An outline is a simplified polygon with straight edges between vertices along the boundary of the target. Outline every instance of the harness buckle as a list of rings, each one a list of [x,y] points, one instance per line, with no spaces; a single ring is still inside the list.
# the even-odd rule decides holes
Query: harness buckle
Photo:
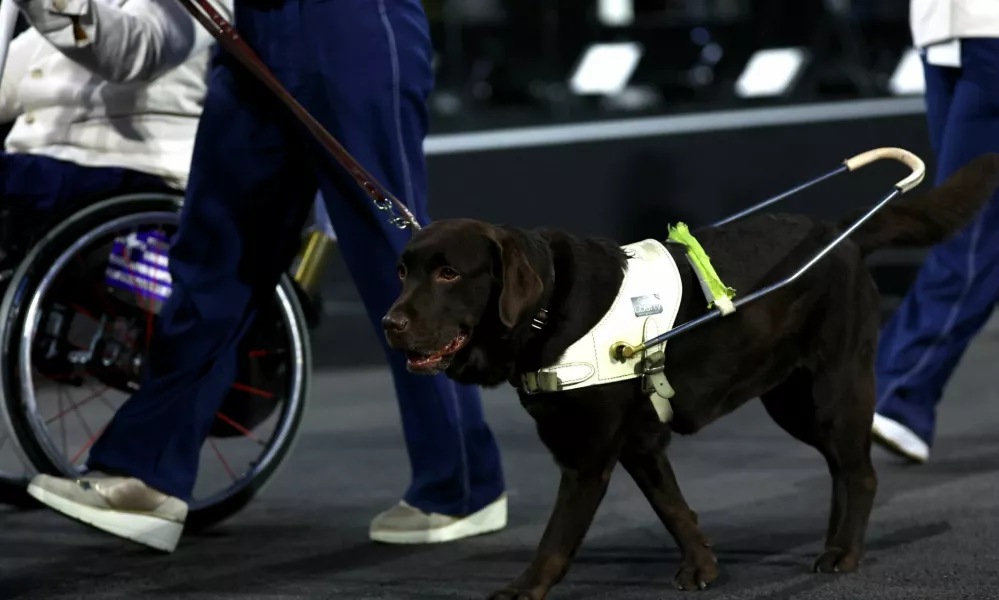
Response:
[[[643,373],[648,374],[662,372],[665,366],[665,353],[661,350],[655,352],[648,356],[646,358],[643,362]]]
[[[663,373],[665,369],[665,353],[662,351],[656,351],[647,357],[642,363],[642,389],[643,393],[650,394],[656,393],[656,389],[651,379],[651,375]]]
[[[561,384],[557,374],[553,372],[539,371],[533,371],[525,374],[522,378],[522,388],[525,393],[529,395],[533,395],[543,393],[549,393],[559,391]]]

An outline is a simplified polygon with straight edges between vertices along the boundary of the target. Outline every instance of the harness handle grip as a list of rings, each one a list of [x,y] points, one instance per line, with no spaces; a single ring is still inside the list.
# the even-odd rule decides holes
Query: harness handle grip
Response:
[[[896,183],[895,187],[903,193],[907,192],[921,183],[925,175],[925,166],[923,161],[916,155],[902,148],[890,147],[883,147],[864,152],[848,159],[844,163],[849,171],[853,171],[879,160],[888,159],[899,161],[909,167],[913,171],[908,176]]]

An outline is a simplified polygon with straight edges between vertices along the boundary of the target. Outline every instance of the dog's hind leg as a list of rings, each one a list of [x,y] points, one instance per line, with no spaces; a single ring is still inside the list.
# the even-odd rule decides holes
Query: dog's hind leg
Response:
[[[877,480],[870,456],[871,434],[875,390],[873,371],[865,362],[854,357],[840,364],[826,366],[814,375],[803,369],[794,372],[788,379],[762,396],[764,405],[774,421],[796,438],[817,448],[826,460],[833,480],[832,501],[824,550],[813,566],[818,572],[846,572],[854,570],[862,557],[865,534],[877,486]]]
[[[813,379],[811,373],[802,368],[795,371],[783,382],[760,397],[768,413],[777,424],[795,438],[818,449],[826,460],[831,472],[833,472],[833,458],[827,448],[828,444],[824,441],[825,433],[819,428],[813,394]],[[826,537],[827,541],[832,540],[842,519],[846,498],[834,484]]]
[[[813,392],[816,403],[818,416],[817,424],[826,432],[824,439],[836,495],[841,499],[839,525],[827,540],[826,550],[815,563],[815,570],[821,572],[845,572],[855,570],[862,556],[867,527],[877,489],[877,479],[870,453],[871,445],[871,432],[876,393],[873,361],[854,358],[835,366],[831,365],[816,374]]]
[[[682,562],[675,575],[676,586],[682,590],[703,589],[718,576],[717,561],[711,549],[709,539],[699,530],[696,513],[690,509],[682,495],[669,460],[663,452],[663,443],[648,444],[650,440],[646,437],[630,440],[622,451],[620,462],[634,480],[681,550]]]

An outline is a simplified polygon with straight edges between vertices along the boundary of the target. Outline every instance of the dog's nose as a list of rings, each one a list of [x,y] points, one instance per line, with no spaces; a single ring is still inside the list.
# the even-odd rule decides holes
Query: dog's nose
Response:
[[[382,320],[383,329],[389,332],[399,333],[405,330],[409,324],[409,320],[404,316],[398,313],[388,313]]]

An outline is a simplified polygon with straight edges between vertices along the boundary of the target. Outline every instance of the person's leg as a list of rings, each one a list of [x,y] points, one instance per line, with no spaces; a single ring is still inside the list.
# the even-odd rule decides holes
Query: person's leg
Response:
[[[0,152],[0,289],[11,276],[31,243],[47,229],[83,206],[115,196],[139,192],[167,192],[171,189],[157,176],[118,167],[88,167],[42,155]]]
[[[498,446],[484,418],[477,388],[456,385],[442,374],[432,377],[413,375],[406,371],[404,356],[388,349],[379,322],[401,289],[394,266],[410,234],[387,223],[385,212],[377,211],[358,185],[321,154],[322,189],[341,251],[357,285],[372,324],[386,352],[394,378],[413,478],[404,501],[421,512],[462,517],[478,512],[503,497],[504,485]],[[428,221],[426,201],[426,168],[422,145],[427,129],[426,99],[432,86],[431,49],[427,25],[419,0],[374,0],[370,2],[310,2],[317,66],[324,74],[328,110],[317,116],[367,170],[410,208],[424,226]],[[449,530],[430,531],[431,519],[389,519],[384,514],[373,522],[372,537],[381,541],[442,541],[505,526],[505,504],[501,516],[480,527],[457,526]]]
[[[91,450],[88,465],[93,469],[125,477],[76,485],[71,481],[43,477],[35,486],[54,508],[118,535],[167,550],[174,548],[187,507],[181,508],[194,488],[201,448],[235,376],[237,344],[254,316],[256,304],[270,295],[298,247],[298,233],[317,187],[303,145],[290,138],[287,113],[254,81],[225,56],[212,70],[208,94],[196,141],[189,184],[178,231],[170,251],[171,295],[157,319],[141,388],[119,410]],[[118,510],[98,510],[102,502]],[[136,523],[135,514],[149,519]]]
[[[12,242],[5,233],[25,235],[29,232],[40,232],[47,224],[66,217],[69,212],[114,196],[138,192],[164,192],[170,190],[164,181],[157,176],[117,167],[89,167],[43,155],[0,152],[0,213],[10,231],[0,231],[0,251]]]
[[[198,132],[189,183],[177,233],[170,250],[172,292],[156,323],[146,372],[140,391],[121,407],[90,453],[90,465],[130,474],[153,487],[180,498],[188,498],[194,486],[200,450],[220,404],[235,378],[237,344],[254,317],[256,304],[270,294],[297,250],[298,228],[303,224],[316,183],[303,164],[307,159],[298,143],[288,143],[285,114],[240,68],[229,69],[225,60],[213,70],[211,85]]]
[[[935,429],[936,409],[945,385],[971,340],[988,319],[999,296],[999,203],[994,198],[975,220],[952,238],[934,247],[911,289],[882,332],[877,362],[878,390],[877,416],[916,435],[908,445],[891,440],[891,430],[882,436],[900,453],[916,461],[927,460]],[[962,39],[962,67],[950,91],[938,82],[937,72],[956,70],[927,67],[927,100],[931,131],[938,156],[937,183],[941,182],[972,159],[984,153],[999,152],[999,39]],[[949,92],[952,96],[947,111],[940,110],[938,103],[947,104],[940,98]],[[904,440],[907,431],[900,429],[896,433]],[[943,134],[936,133],[943,118]]]
[[[54,214],[119,195],[147,191],[165,192],[170,189],[162,179],[154,175],[119,167],[95,167],[85,166],[43,155],[0,152],[0,208],[12,208],[39,214]]]

